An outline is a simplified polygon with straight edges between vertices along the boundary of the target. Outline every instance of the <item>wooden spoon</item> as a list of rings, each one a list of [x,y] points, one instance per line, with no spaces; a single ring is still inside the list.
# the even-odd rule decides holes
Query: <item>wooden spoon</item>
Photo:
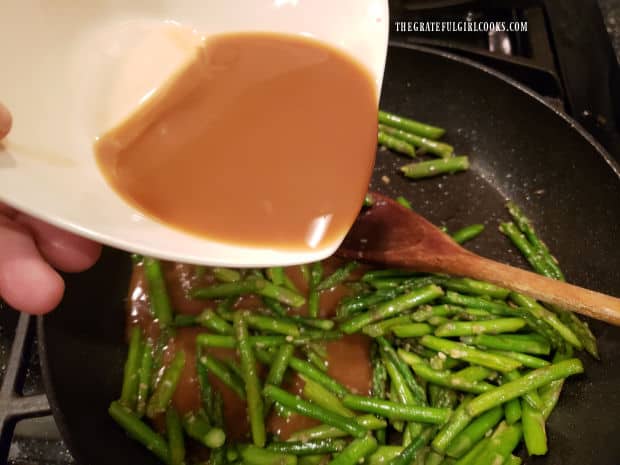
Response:
[[[457,275],[487,281],[548,303],[620,326],[620,299],[559,281],[481,257],[462,248],[447,235],[421,216],[383,195],[372,193],[374,204],[361,212],[337,253],[344,257],[419,271]]]

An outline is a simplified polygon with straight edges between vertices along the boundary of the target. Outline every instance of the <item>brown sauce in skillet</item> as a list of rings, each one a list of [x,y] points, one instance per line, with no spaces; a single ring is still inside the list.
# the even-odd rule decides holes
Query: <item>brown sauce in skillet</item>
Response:
[[[356,393],[369,395],[371,386],[370,339],[359,333],[326,343],[329,375]],[[164,357],[164,364],[169,363],[177,349],[182,348],[186,354],[186,363],[182,377],[173,398],[173,405],[182,413],[198,409],[201,405],[195,365],[196,350],[195,337],[201,332],[208,332],[203,328],[179,328],[169,342]],[[187,292],[194,286],[211,284],[214,278],[208,273],[197,279],[194,266],[169,263],[164,263],[164,269],[167,288],[174,310],[181,314],[196,314],[208,307],[215,308],[214,302],[193,300],[187,297]],[[153,321],[150,312],[145,278],[141,267],[136,265],[133,272],[127,305],[129,328],[138,323],[148,336],[157,337],[159,329]],[[228,437],[234,441],[248,441],[248,423],[245,403],[216,377],[209,375],[210,383],[222,394],[225,411],[225,420]],[[315,420],[296,414],[284,419],[273,412],[267,419],[267,429],[284,440],[296,431],[317,425]],[[333,316],[339,301],[351,291],[346,285],[341,285],[322,293],[320,301],[320,316],[325,317]],[[307,292],[307,286],[297,266],[286,269],[287,274],[302,293]],[[283,385],[290,391],[299,394],[303,388],[303,380],[290,374]],[[238,298],[235,308],[254,309],[260,305],[260,300],[252,296]],[[235,351],[228,349],[210,349],[210,353],[222,360],[229,359],[238,360]],[[325,273],[330,273],[339,266],[338,259],[329,259],[324,263]],[[306,309],[302,307],[298,311],[303,314]]]

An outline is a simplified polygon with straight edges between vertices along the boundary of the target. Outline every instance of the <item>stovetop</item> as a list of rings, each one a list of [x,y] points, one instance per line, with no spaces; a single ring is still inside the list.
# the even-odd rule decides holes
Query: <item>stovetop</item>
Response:
[[[620,48],[614,49],[612,42],[620,45],[620,0],[602,0],[604,16],[598,0],[522,0],[518,1],[500,0],[395,0],[390,2],[392,26],[391,39],[400,42],[426,45],[467,57],[501,71],[528,86],[574,118],[590,132],[616,159],[620,159],[620,74],[618,66]],[[478,22],[527,23],[527,31],[513,32],[498,31],[488,32],[399,32],[397,22]]]
[[[490,0],[394,0],[390,2],[392,26],[391,41],[422,44],[467,57],[495,68],[532,88],[554,105],[572,115],[614,156],[620,160],[620,74],[617,67],[620,54],[620,0],[522,0],[518,1]],[[20,314],[5,307],[0,303],[0,462],[12,465],[66,465],[74,463],[61,438],[50,412],[41,377],[35,331],[35,318]],[[395,21],[527,21],[528,32],[476,33],[462,33],[396,32]]]

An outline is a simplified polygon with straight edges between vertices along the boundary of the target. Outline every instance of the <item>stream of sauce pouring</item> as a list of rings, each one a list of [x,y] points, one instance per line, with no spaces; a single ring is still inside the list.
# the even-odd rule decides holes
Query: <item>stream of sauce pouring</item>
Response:
[[[370,340],[366,335],[355,334],[327,343],[328,374],[355,393],[369,396],[371,386]],[[181,414],[201,408],[200,394],[195,365],[196,355],[195,337],[201,332],[209,332],[202,328],[180,328],[169,342],[164,359],[164,364],[171,362],[176,350],[182,348],[186,354],[186,364],[179,384],[173,398],[173,404]],[[195,266],[165,262],[164,267],[166,282],[172,305],[176,312],[183,314],[197,314],[208,307],[215,308],[214,302],[193,300],[186,297],[192,287],[213,284],[213,278],[208,272],[200,279],[196,277]],[[149,308],[147,284],[141,266],[134,266],[127,307],[128,315],[128,329],[139,324],[146,334],[154,338],[158,335],[158,326],[153,321]],[[222,393],[224,405],[224,417],[228,437],[234,441],[247,441],[249,429],[245,402],[215,376],[208,374],[213,387]],[[296,414],[284,419],[273,412],[267,419],[267,430],[285,440],[296,431],[317,425],[318,421]],[[320,294],[320,316],[328,318],[334,315],[338,302],[351,291],[343,284]],[[308,289],[298,267],[286,268],[286,273],[302,293],[306,293]],[[252,295],[238,298],[234,308],[255,309],[260,305],[259,299]],[[303,381],[295,374],[287,378],[283,386],[291,392],[299,394],[303,388]],[[209,349],[210,353],[223,360],[229,359],[238,360],[237,354],[232,349]],[[338,267],[339,259],[331,258],[324,262],[325,273],[329,273]],[[304,314],[306,309],[302,306],[297,312]]]
[[[153,92],[130,118],[98,139],[95,146],[98,163],[107,180],[118,193],[137,208],[163,222],[191,233],[224,242],[293,250],[308,250],[328,246],[341,239],[353,223],[364,197],[372,171],[376,147],[377,117],[376,85],[367,70],[340,51],[304,37],[267,33],[241,33],[212,36],[195,49],[194,58],[166,84]]]

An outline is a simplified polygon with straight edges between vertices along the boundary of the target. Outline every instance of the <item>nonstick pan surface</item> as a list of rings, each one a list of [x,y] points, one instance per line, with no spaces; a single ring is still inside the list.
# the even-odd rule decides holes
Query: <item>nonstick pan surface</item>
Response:
[[[420,214],[453,230],[468,224],[482,222],[488,229],[467,247],[486,256],[520,266],[526,266],[497,229],[498,221],[506,216],[503,204],[507,198],[513,199],[530,215],[571,282],[618,296],[620,292],[620,258],[617,239],[620,235],[620,183],[618,167],[580,127],[524,88],[490,70],[450,55],[422,48],[392,45],[389,50],[381,104],[382,108],[447,128],[446,139],[462,154],[470,154],[472,169],[467,173],[416,182],[405,181],[396,169],[409,160],[388,152],[378,151],[372,188],[390,195],[405,195]],[[74,457],[83,465],[145,465],[159,463],[150,453],[128,438],[107,415],[107,406],[119,396],[126,349],[124,338],[124,305],[131,265],[126,253],[107,249],[99,263],[89,272],[67,276],[67,293],[59,309],[39,320],[40,349],[46,386],[57,423]],[[601,362],[583,356],[587,374],[567,382],[560,403],[548,422],[550,452],[547,457],[526,459],[526,464],[581,465],[620,465],[620,329],[593,321],[592,327],[600,342]]]

